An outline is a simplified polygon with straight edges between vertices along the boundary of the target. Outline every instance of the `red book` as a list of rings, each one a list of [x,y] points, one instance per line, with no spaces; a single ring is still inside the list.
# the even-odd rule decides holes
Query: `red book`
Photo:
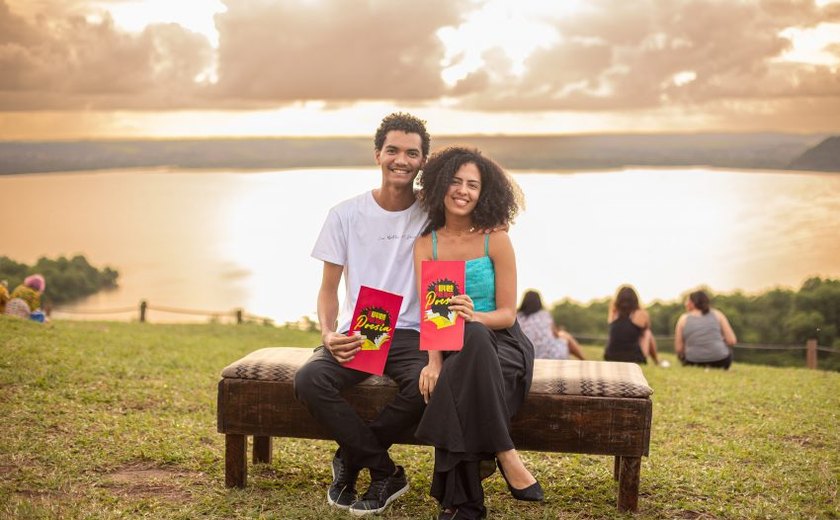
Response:
[[[454,351],[461,350],[463,346],[464,330],[465,323],[463,318],[448,309],[452,297],[463,294],[465,290],[465,261],[423,261],[421,268],[421,307],[422,311],[420,337],[420,350],[439,350]]]
[[[359,334],[364,337],[364,342],[360,350],[351,361],[344,364],[345,367],[377,375],[382,375],[397,322],[403,297],[400,295],[365,286],[361,286],[348,333],[348,335]]]

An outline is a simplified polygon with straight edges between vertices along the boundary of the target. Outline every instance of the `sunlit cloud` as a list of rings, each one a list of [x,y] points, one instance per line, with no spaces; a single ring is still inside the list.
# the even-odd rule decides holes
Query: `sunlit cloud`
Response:
[[[10,11],[5,3],[0,2],[0,33],[5,36],[0,42],[0,110],[87,109],[112,109],[183,108],[199,102],[196,93],[200,85],[194,81],[212,62],[212,49],[204,36],[191,32],[176,24],[155,24],[146,26],[140,33],[128,33],[117,28],[112,18],[106,13],[96,22],[77,15],[52,19],[41,17],[28,20]]]
[[[137,116],[136,128],[146,128],[157,120],[175,126],[157,133],[180,133],[183,126],[200,133],[215,133],[216,125],[202,125],[227,114],[234,135],[284,131],[270,118],[298,113],[335,115],[372,112],[371,107],[393,107],[443,114],[459,128],[456,117],[468,115],[484,122],[523,119],[516,127],[566,129],[566,121],[578,116],[587,129],[595,123],[662,117],[662,129],[674,129],[677,114],[702,114],[689,120],[738,129],[747,124],[780,124],[779,130],[840,128],[829,116],[840,100],[840,4],[837,0],[665,1],[583,0],[548,2],[537,0],[433,0],[421,3],[357,0],[315,0],[287,2],[256,0],[202,0],[187,3],[162,0],[0,0],[0,112],[108,111],[120,122]],[[746,124],[742,119],[746,113],[758,118]],[[0,137],[13,131],[0,127]],[[484,131],[509,131],[507,126]]]
[[[697,79],[697,73],[692,70],[688,70],[684,71],[680,71],[673,75],[672,81],[675,86],[680,87],[692,82]]]
[[[442,27],[437,34],[446,47],[446,55],[443,64],[442,76],[448,85],[454,85],[487,64],[483,54],[493,49],[500,49],[509,60],[510,72],[518,76],[524,74],[524,60],[537,48],[550,46],[558,40],[559,36],[555,28],[545,21],[543,15],[548,14],[551,8],[544,2],[537,2],[532,0],[519,2],[515,5],[507,1],[491,0],[476,10],[466,15],[466,20],[457,27]],[[572,10],[580,2],[571,1],[555,4],[554,11],[558,6],[567,11]]]
[[[174,2],[167,0],[126,0],[124,1],[96,1],[91,4],[98,7],[112,19],[116,27],[129,32],[142,33],[149,25],[166,24],[175,24],[187,30],[204,36],[212,47],[217,50],[219,45],[219,34],[216,28],[214,18],[215,14],[225,12],[226,6],[219,0],[195,0],[188,2]],[[216,52],[212,52],[212,61],[200,72],[193,77],[193,81],[199,84],[218,82]],[[89,22],[100,23],[103,15],[94,15],[87,18]]]
[[[219,41],[219,35],[214,22],[214,16],[225,11],[226,7],[221,0],[192,0],[188,2],[173,2],[169,0],[127,0],[123,1],[95,1],[90,4],[110,14],[117,26],[131,32],[142,32],[147,25],[165,23],[175,23],[191,31],[204,35],[214,47],[218,47]]]
[[[665,103],[700,104],[727,99],[751,100],[783,97],[839,96],[836,72],[827,66],[795,64],[781,57],[796,47],[791,40],[818,35],[823,48],[830,42],[840,42],[840,33],[833,30],[834,24],[820,24],[809,30],[823,17],[834,16],[807,2],[784,3],[665,2],[646,4],[602,0],[589,2],[586,10],[571,18],[556,18],[553,23],[562,38],[557,44],[535,50],[525,61],[526,73],[518,77],[511,75],[496,77],[485,75],[486,81],[463,98],[464,105],[483,110],[602,110],[633,109],[660,106]]]
[[[777,59],[784,61],[829,66],[837,73],[837,67],[840,63],[840,53],[832,50],[832,46],[836,47],[840,42],[840,23],[821,23],[817,26],[804,28],[798,27],[787,27],[778,34],[791,42],[790,48]]]

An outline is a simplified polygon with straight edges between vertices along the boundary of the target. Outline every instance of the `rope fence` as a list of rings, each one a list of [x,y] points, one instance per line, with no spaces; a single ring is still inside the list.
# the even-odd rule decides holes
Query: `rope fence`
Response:
[[[816,369],[818,364],[818,352],[826,354],[840,354],[840,349],[818,345],[816,339],[808,339],[805,344],[793,345],[761,344],[739,343],[733,346],[734,350],[743,352],[739,359],[745,360],[750,358],[746,351],[759,351],[774,352],[800,352],[805,351],[805,363],[808,368]],[[608,341],[608,337],[604,336],[590,336],[582,335],[574,337],[581,343],[606,345]],[[659,348],[663,345],[673,346],[674,336],[654,336],[659,350],[673,352],[673,350]],[[839,369],[835,366],[830,368],[836,370]]]
[[[800,345],[778,345],[756,344],[737,344],[732,348],[739,348],[757,350],[802,350],[806,349],[806,346]]]
[[[134,312],[137,311],[137,307],[122,307],[124,308],[106,309],[54,309],[53,312],[57,312],[63,314],[94,315],[103,314],[113,314]]]
[[[139,312],[139,320],[142,324],[147,321],[147,315],[148,311],[152,311],[185,315],[200,316],[208,317],[217,319],[224,316],[229,316],[236,320],[236,324],[241,324],[247,321],[257,321],[268,325],[273,324],[273,319],[248,313],[245,313],[243,309],[235,309],[227,311],[213,311],[194,309],[188,309],[157,305],[150,305],[145,299],[139,303],[139,308],[135,306],[105,309],[54,309],[53,313],[76,315],[88,315],[121,314]]]

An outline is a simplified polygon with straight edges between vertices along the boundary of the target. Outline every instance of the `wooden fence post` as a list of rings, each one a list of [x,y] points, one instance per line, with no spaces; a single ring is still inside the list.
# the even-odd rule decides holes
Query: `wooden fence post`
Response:
[[[807,368],[812,369],[817,369],[817,339],[808,339],[806,342],[806,364]]]
[[[236,320],[237,324],[242,324],[243,320],[243,311],[240,307],[239,309],[236,309]]]
[[[140,305],[140,315],[139,319],[141,323],[144,323],[146,318],[147,303],[146,300],[141,300]]]

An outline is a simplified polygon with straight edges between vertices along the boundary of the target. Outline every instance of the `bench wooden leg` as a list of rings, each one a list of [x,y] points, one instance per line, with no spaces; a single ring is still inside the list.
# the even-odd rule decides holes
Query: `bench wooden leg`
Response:
[[[619,486],[617,505],[619,511],[624,512],[628,511],[633,512],[637,511],[638,507],[638,499],[640,476],[641,457],[630,457],[622,456],[615,459],[620,459],[618,484]]]
[[[226,434],[225,439],[225,483],[226,487],[234,487],[245,488],[247,477],[247,464],[246,453],[247,439],[245,435],[233,434]]]
[[[268,436],[253,436],[253,447],[252,451],[254,463],[262,463],[271,464],[272,460],[272,437]]]
[[[621,457],[619,456],[615,456],[614,459],[614,480],[618,481],[620,472],[620,467]]]

